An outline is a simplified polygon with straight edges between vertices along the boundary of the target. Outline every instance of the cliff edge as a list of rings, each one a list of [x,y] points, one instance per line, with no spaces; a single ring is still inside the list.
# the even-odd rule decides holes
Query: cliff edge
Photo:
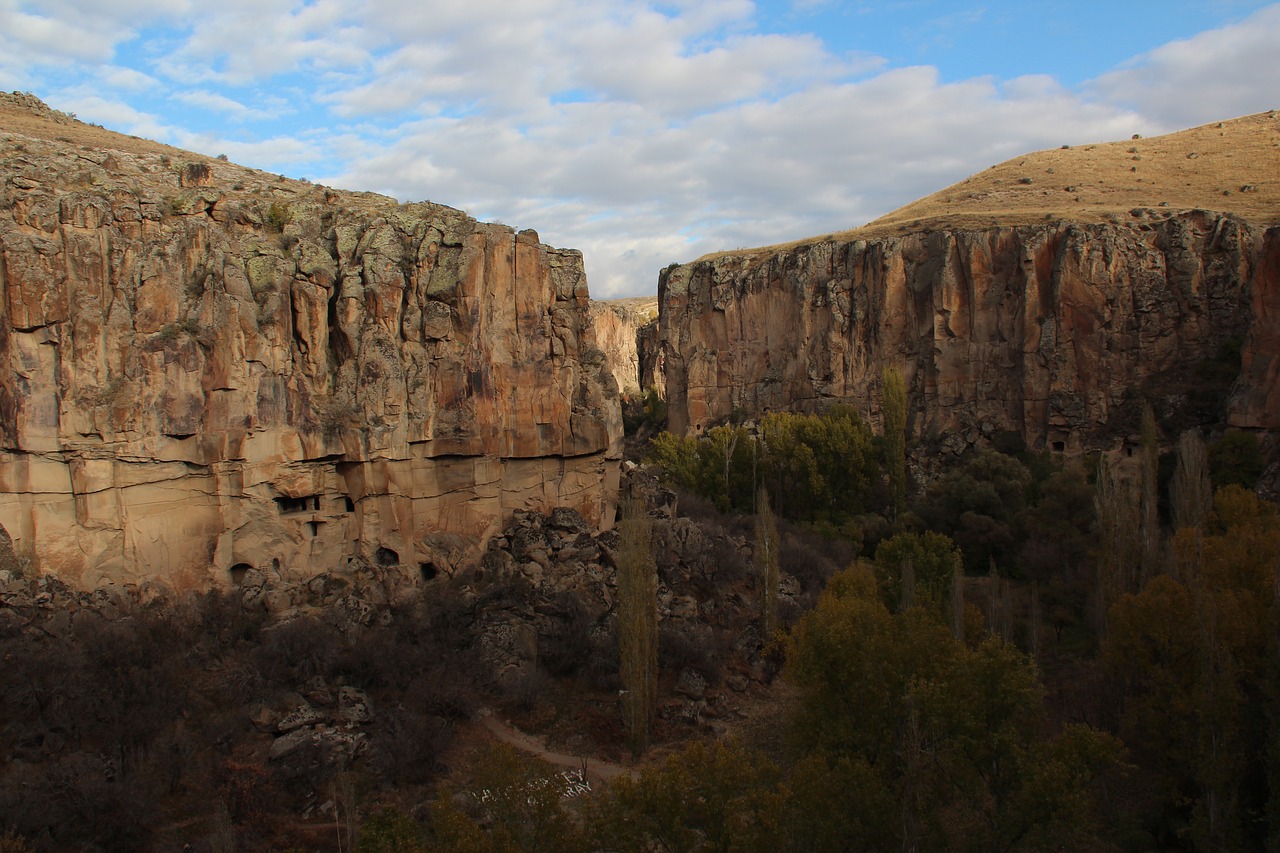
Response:
[[[622,427],[616,389],[597,344],[580,252],[541,245],[536,233],[481,223],[442,204],[411,204],[294,181],[84,125],[23,95],[0,95],[0,363],[0,520],[21,557],[80,586],[159,578],[179,587],[208,587],[246,570],[309,574],[352,558],[407,566],[429,578],[475,553],[515,510],[571,506],[598,527],[612,523]]]
[[[713,255],[661,272],[659,331],[672,431],[694,434],[735,415],[781,409],[814,410],[835,401],[849,403],[877,423],[882,372],[895,368],[906,380],[911,402],[911,429],[917,437],[932,435],[962,448],[1001,431],[1017,431],[1032,448],[1072,451],[1114,447],[1135,431],[1141,399],[1151,400],[1167,428],[1227,423],[1259,430],[1280,429],[1280,336],[1275,331],[1280,298],[1280,118],[1270,112],[1157,138],[1043,152],[1012,160],[856,230],[774,247]]]

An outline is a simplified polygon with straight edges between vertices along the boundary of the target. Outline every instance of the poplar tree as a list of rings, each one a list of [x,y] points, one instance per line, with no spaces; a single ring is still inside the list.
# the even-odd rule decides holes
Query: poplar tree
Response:
[[[761,585],[762,626],[763,640],[767,645],[777,627],[777,603],[779,580],[778,533],[776,519],[770,507],[768,491],[762,486],[757,492],[757,507],[755,527],[755,543],[754,556]]]
[[[656,700],[657,660],[657,570],[651,547],[652,525],[641,500],[629,499],[622,503],[622,517],[619,523],[619,548],[617,562],[617,628],[619,647],[623,716],[633,755],[638,756],[646,749]]]
[[[903,379],[896,369],[888,368],[883,372],[882,399],[883,435],[894,517],[903,510],[905,500],[906,473],[905,460],[907,416],[907,399]]]
[[[1160,573],[1160,536],[1158,506],[1158,477],[1159,457],[1158,432],[1152,407],[1148,402],[1143,408],[1141,434],[1140,512],[1141,536],[1141,583]]]
[[[1202,527],[1212,505],[1213,496],[1209,473],[1208,458],[1205,445],[1198,432],[1189,429],[1180,436],[1177,453],[1177,463],[1170,489],[1170,496],[1175,529],[1189,529],[1198,530]]]

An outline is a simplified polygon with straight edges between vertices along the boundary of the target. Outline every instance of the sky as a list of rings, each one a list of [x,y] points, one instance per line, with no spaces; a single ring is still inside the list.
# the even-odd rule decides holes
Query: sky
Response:
[[[477,218],[536,230],[545,244],[582,249],[593,297],[652,295],[660,268],[714,251],[771,244],[852,228],[1004,160],[1028,151],[1167,132],[1280,106],[1280,4],[1242,0],[1107,0],[986,2],[785,0],[223,0],[0,0],[0,91],[28,91],[85,121],[265,170],[341,188],[381,192],[406,202],[428,200],[463,209]]]

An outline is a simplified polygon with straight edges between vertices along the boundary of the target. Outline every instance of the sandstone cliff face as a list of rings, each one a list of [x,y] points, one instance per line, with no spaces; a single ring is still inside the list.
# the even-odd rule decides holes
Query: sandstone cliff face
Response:
[[[162,154],[78,146],[0,131],[0,521],[21,557],[80,586],[160,577],[180,587],[226,583],[230,570],[309,574],[355,556],[434,574],[473,554],[514,510],[571,506],[596,526],[612,521],[622,435],[614,380],[602,371],[580,253],[541,245],[535,233],[482,224],[451,208],[334,191],[215,162],[189,164]]]
[[[1265,231],[1231,216],[1200,211],[1161,215],[1139,210],[1124,223],[1082,225],[1065,222],[974,230],[939,230],[871,240],[836,240],[743,255],[727,254],[664,270],[659,281],[660,325],[671,429],[679,433],[699,432],[739,410],[815,409],[831,401],[849,402],[877,424],[883,369],[896,368],[908,383],[915,435],[934,434],[961,447],[1002,430],[1017,431],[1031,447],[1072,450],[1111,445],[1136,423],[1135,399],[1152,395],[1172,420],[1197,421],[1196,376],[1223,363],[1223,342],[1243,342],[1243,363],[1228,410],[1231,423],[1268,430],[1280,428],[1280,334],[1280,230]]]
[[[642,385],[640,334],[644,329],[656,320],[658,303],[655,297],[593,301],[590,307],[592,323],[607,366],[620,391],[625,394],[634,394],[650,386]]]

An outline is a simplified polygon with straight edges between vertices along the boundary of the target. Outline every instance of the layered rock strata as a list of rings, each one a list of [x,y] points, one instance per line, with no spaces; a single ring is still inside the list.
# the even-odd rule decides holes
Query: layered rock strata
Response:
[[[334,191],[152,146],[153,151],[108,133],[102,148],[4,131],[0,124],[0,503],[0,520],[21,560],[81,587],[159,577],[178,587],[207,587],[249,572],[309,575],[353,557],[434,574],[473,556],[514,511],[572,507],[596,527],[612,522],[622,432],[616,390],[599,357],[580,252],[542,246],[535,232],[479,223],[459,211],[431,203],[400,205],[385,197]]]
[[[1280,336],[1275,332],[1280,308],[1280,229],[1260,227],[1230,215],[1199,210],[1176,213],[1135,210],[1122,222],[1090,224],[1059,222],[968,230],[941,229],[873,239],[836,239],[749,253],[724,254],[669,268],[661,273],[659,343],[664,361],[671,430],[695,434],[739,411],[812,410],[836,401],[850,403],[876,423],[884,369],[897,369],[908,384],[914,435],[935,434],[967,445],[1000,431],[1016,431],[1033,448],[1068,450],[1111,445],[1131,427],[1135,399],[1145,396],[1188,423],[1205,419],[1192,392],[1205,371],[1227,369],[1219,415],[1240,426],[1275,431],[1280,425]],[[1242,344],[1242,359],[1229,351]]]

